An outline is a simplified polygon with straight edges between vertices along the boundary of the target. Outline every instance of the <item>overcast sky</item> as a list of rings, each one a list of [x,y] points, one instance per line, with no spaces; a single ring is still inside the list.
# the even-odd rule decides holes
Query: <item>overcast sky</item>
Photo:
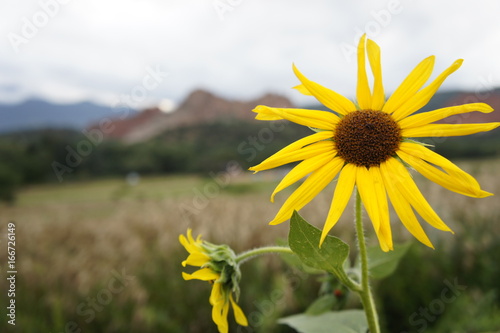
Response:
[[[89,100],[110,105],[128,100],[139,107],[166,99],[179,102],[193,89],[204,88],[226,98],[249,100],[267,92],[284,94],[298,104],[312,101],[290,88],[298,83],[291,70],[292,62],[309,78],[350,97],[354,96],[356,67],[352,50],[361,34],[365,32],[381,46],[386,92],[392,92],[417,63],[429,55],[437,55],[434,76],[459,58],[465,59],[463,66],[444,83],[443,90],[455,88],[482,90],[500,86],[500,0],[450,1],[384,0],[380,1],[276,0],[58,0],[22,1],[0,0],[0,102],[17,101],[31,97],[39,97],[58,102]]]

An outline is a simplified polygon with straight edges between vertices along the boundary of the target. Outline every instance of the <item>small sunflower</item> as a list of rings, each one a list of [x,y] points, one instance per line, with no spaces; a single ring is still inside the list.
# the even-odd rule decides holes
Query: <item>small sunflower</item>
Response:
[[[446,78],[460,67],[463,60],[457,60],[427,86],[423,87],[432,73],[435,57],[431,56],[419,63],[387,100],[384,93],[379,45],[363,36],[359,42],[357,56],[358,66],[356,99],[357,105],[345,97],[308,79],[293,65],[293,71],[302,84],[294,88],[306,95],[311,95],[334,112],[314,110],[275,108],[259,105],[253,111],[257,113],[256,119],[268,121],[285,119],[312,128],[316,133],[294,142],[250,169],[257,172],[300,161],[280,182],[271,196],[271,202],[278,192],[307,176],[306,180],[290,195],[270,224],[279,224],[289,219],[294,211],[303,208],[338,175],[331,205],[322,233],[320,245],[341,216],[356,185],[366,210],[371,220],[382,250],[387,251],[392,250],[393,246],[388,207],[388,197],[401,221],[413,236],[429,247],[433,246],[416,217],[415,211],[428,223],[439,230],[452,232],[431,207],[417,187],[406,167],[410,166],[432,181],[450,190],[467,196],[480,198],[493,195],[482,190],[477,181],[450,161],[410,138],[427,137],[443,137],[467,135],[498,128],[500,123],[470,124],[440,124],[435,122],[452,115],[476,111],[487,113],[494,111],[488,104],[474,103],[448,107],[424,113],[413,114],[426,105]],[[365,66],[366,54],[373,74],[373,91],[370,90]]]
[[[220,333],[227,333],[229,329],[227,317],[229,310],[229,305],[231,304],[236,322],[243,326],[248,326],[248,321],[242,310],[233,298],[233,293],[239,295],[239,288],[238,283],[241,275],[238,267],[234,259],[235,257],[234,253],[231,249],[224,245],[215,245],[201,240],[201,234],[194,240],[191,229],[187,229],[187,238],[183,235],[179,235],[179,241],[189,253],[188,258],[181,263],[184,267],[188,265],[200,267],[200,269],[191,274],[182,272],[182,276],[186,280],[198,279],[199,280],[208,281],[212,283],[212,290],[209,301],[212,306],[212,319],[217,326]]]

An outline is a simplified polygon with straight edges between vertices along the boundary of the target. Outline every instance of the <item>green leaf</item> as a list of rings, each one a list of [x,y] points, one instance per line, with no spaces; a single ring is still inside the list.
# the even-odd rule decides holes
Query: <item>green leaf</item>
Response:
[[[353,283],[346,274],[343,266],[349,254],[349,246],[338,238],[331,236],[327,236],[320,249],[319,245],[321,232],[318,228],[311,225],[306,221],[295,211],[290,219],[289,245],[292,250],[305,265],[332,273],[343,283],[352,289]]]
[[[285,262],[288,265],[304,272],[311,275],[315,275],[324,274],[324,270],[320,270],[309,266],[305,264],[300,260],[296,254],[288,253],[284,253],[280,254],[280,256]]]
[[[324,274],[323,270],[316,269],[306,265],[299,259],[295,253],[284,253],[280,254],[281,257],[289,266],[294,267],[306,273],[311,275],[315,275]],[[285,246],[289,247],[288,240],[278,239],[275,243],[280,246]]]
[[[300,333],[329,333],[333,332],[338,333],[363,333],[367,332],[368,327],[365,314],[362,310],[344,310],[346,311],[332,312],[327,312],[316,316],[312,315],[302,314],[282,318],[277,322],[288,325],[296,330]]]
[[[381,279],[386,277],[392,274],[395,270],[399,262],[408,251],[412,244],[411,241],[403,244],[394,244],[394,251],[383,252],[378,245],[376,246],[370,247],[367,249],[368,255],[368,267],[369,265],[370,276],[376,279]]]
[[[305,312],[305,314],[312,315],[316,315],[332,310],[333,307],[337,301],[336,297],[332,294],[327,294],[322,296],[317,299],[309,306]]]

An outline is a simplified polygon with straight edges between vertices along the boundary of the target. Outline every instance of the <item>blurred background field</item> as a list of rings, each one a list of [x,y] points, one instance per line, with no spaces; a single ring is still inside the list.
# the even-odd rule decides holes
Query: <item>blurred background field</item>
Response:
[[[199,281],[182,281],[180,263],[187,255],[178,242],[178,235],[192,228],[195,235],[201,233],[203,238],[215,243],[227,243],[238,252],[260,245],[273,244],[287,237],[288,222],[278,226],[266,225],[287,195],[282,194],[274,205],[267,198],[278,181],[270,174],[263,178],[241,171],[225,179],[221,172],[217,191],[215,178],[181,175],[142,178],[131,185],[123,178],[54,184],[33,185],[19,190],[16,204],[2,204],[0,215],[3,235],[8,221],[16,222],[18,328],[23,332],[62,332],[80,329],[85,332],[215,332],[208,302],[210,284]],[[500,212],[498,198],[472,199],[451,193],[415,175],[420,187],[435,209],[455,231],[453,235],[426,228],[436,247],[434,251],[420,244],[414,244],[394,275],[377,284],[377,294],[383,322],[388,332],[416,331],[425,326],[427,332],[493,332],[498,330],[499,304]],[[230,317],[233,332],[294,332],[285,326],[275,323],[278,318],[303,311],[318,295],[319,287],[318,276],[310,276],[287,264],[276,255],[251,261],[243,266],[242,292],[240,303],[250,321],[250,328],[238,330]],[[459,161],[459,165],[474,174],[488,191],[500,193],[500,181],[497,175],[500,163],[498,158],[470,161]],[[300,212],[312,223],[320,227],[329,205],[330,191],[326,191]],[[352,213],[348,210],[332,233],[353,244]],[[445,281],[466,286],[465,290],[459,289],[456,298],[442,309],[433,309],[447,285]],[[400,242],[411,239],[394,215],[392,221],[395,238]],[[210,188],[212,192],[204,200],[197,194]],[[367,235],[376,244],[371,227],[367,222]],[[426,317],[421,309],[430,308]],[[4,250],[0,261],[6,263]],[[354,300],[349,306],[360,306]],[[5,291],[5,279],[0,285]]]

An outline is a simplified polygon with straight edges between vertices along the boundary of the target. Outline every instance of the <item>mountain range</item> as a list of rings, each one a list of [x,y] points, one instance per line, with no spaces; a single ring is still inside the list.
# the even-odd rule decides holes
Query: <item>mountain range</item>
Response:
[[[253,121],[255,113],[249,112],[258,104],[284,108],[295,107],[286,97],[274,94],[267,94],[257,99],[246,101],[229,100],[215,95],[205,90],[195,90],[188,95],[175,111],[166,113],[155,107],[140,111],[132,110],[120,110],[95,104],[90,102],[83,102],[72,104],[56,104],[37,99],[32,99],[16,104],[0,104],[0,133],[4,134],[24,130],[37,130],[45,128],[72,129],[77,131],[102,129],[104,119],[106,123],[106,131],[102,130],[104,137],[118,140],[129,143],[145,141],[170,129],[186,127],[223,120],[233,119],[245,121]],[[440,108],[467,103],[476,103],[481,102],[489,104],[495,109],[500,109],[500,89],[478,92],[462,91],[451,91],[437,93],[426,106],[418,112]],[[493,112],[489,114],[474,112],[466,117],[459,115],[448,118],[444,121],[450,123],[465,122],[481,122],[500,121],[500,112]],[[326,109],[321,105],[314,104],[302,107],[313,109]]]
[[[145,141],[166,131],[182,127],[188,127],[203,124],[208,124],[218,121],[227,121],[236,120],[248,122],[254,120],[255,115],[251,110],[256,106],[261,104],[276,107],[289,108],[294,106],[286,97],[274,94],[267,94],[259,98],[248,101],[241,101],[229,100],[222,98],[204,90],[196,90],[189,94],[174,112],[166,113],[157,108],[150,108],[124,119],[116,119],[102,126],[102,123],[96,123],[88,129],[89,131],[100,130],[105,138],[117,139],[129,143]]]
[[[110,118],[116,118],[118,113],[123,111],[89,102],[83,102],[68,104],[58,104],[39,99],[29,99],[16,104],[0,104],[0,133],[6,133],[20,131],[46,129],[67,129],[82,130],[97,120],[107,117]],[[128,110],[130,115],[137,113],[135,110]]]

